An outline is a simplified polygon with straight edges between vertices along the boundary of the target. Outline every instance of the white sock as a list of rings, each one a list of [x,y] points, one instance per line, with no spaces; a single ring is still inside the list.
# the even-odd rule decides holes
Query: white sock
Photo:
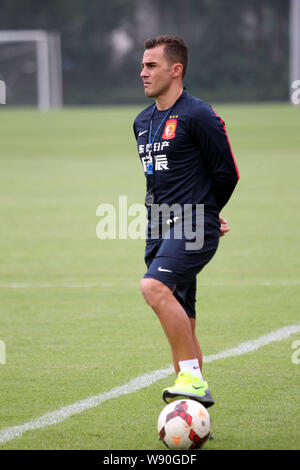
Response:
[[[199,362],[197,358],[189,360],[181,361],[179,361],[180,372],[181,371],[189,371],[194,375],[198,377],[203,381],[203,377],[200,369]]]

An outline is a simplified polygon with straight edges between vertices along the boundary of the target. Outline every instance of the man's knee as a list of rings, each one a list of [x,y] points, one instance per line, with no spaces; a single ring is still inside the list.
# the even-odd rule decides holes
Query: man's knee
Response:
[[[161,282],[155,279],[149,278],[143,278],[140,283],[140,288],[143,295],[146,301],[151,307],[155,308],[158,302],[160,302],[161,298],[168,294],[169,290],[171,292],[168,287]]]

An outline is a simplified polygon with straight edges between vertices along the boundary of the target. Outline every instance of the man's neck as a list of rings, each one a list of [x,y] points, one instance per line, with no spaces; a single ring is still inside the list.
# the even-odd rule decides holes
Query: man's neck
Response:
[[[182,95],[183,91],[183,87],[181,86],[173,90],[168,90],[166,94],[156,97],[156,105],[158,110],[160,111],[167,110],[174,105],[178,98]]]

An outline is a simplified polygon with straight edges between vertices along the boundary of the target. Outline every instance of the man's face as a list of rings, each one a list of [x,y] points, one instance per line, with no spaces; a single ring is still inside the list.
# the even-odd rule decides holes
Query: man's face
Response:
[[[164,54],[164,45],[160,45],[150,49],[146,49],[143,56],[142,67],[142,71],[140,75],[144,83],[144,87],[145,95],[149,97],[157,97],[164,93],[170,86],[172,82],[173,70],[173,66],[169,64]]]

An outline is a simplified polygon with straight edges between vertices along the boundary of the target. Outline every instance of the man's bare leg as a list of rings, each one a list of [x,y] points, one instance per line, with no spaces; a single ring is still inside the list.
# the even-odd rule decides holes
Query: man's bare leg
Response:
[[[196,353],[194,345],[192,327],[184,309],[173,295],[172,291],[160,281],[150,278],[144,278],[141,282],[141,290],[147,303],[153,308],[159,319],[170,344],[172,352],[176,357],[178,361],[188,360],[196,357]]]
[[[196,356],[200,356],[202,366],[202,356],[200,347],[195,332],[195,324],[188,317],[185,311],[168,287],[161,282],[152,278],[144,278],[141,282],[141,290],[146,301],[156,313],[159,319],[171,346],[172,354],[174,365],[176,371],[183,367],[182,376],[178,375],[178,380],[173,387],[163,389],[163,398],[166,403],[175,399],[179,396],[187,396],[195,399],[207,407],[212,406],[214,402],[209,391],[207,383],[203,379],[199,369],[199,361]]]
[[[193,318],[189,318],[189,320],[191,324],[193,341],[194,345],[194,349],[196,354],[196,357],[198,360],[201,372],[202,372],[203,361],[203,357],[201,349],[196,333],[196,320]],[[177,375],[180,371],[179,362],[177,357],[175,353],[176,352],[172,350],[172,356],[175,372]]]

